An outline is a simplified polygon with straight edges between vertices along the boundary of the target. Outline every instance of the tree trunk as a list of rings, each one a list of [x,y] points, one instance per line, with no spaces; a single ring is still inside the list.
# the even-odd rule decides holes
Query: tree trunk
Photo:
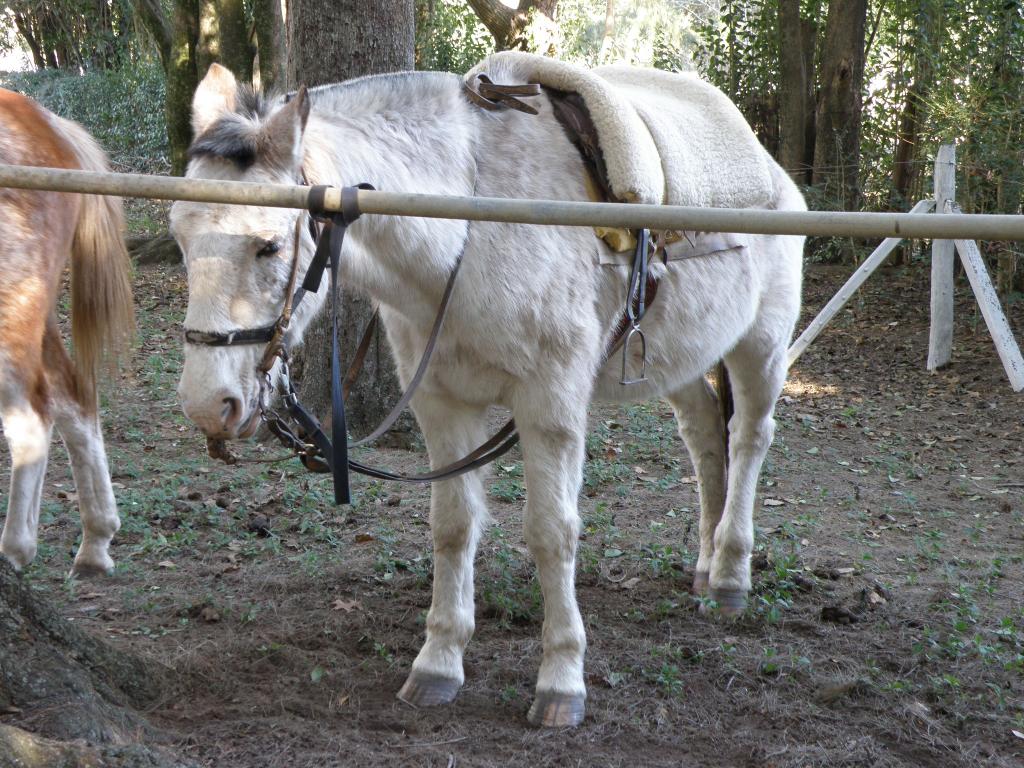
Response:
[[[190,117],[192,97],[200,78],[212,62],[219,62],[230,68],[241,82],[252,80],[253,52],[249,42],[242,0],[173,0],[170,19],[165,15],[161,0],[133,0],[133,8],[156,42],[166,76],[165,112],[172,174],[183,175],[187,162],[187,150],[192,138]]]
[[[4,558],[0,556],[0,711],[5,723],[0,726],[0,765],[7,766],[147,766],[155,768],[187,765],[182,761],[138,742],[154,735],[153,729],[136,710],[153,706],[159,700],[162,671],[115,650],[61,618],[55,610],[41,601]]]
[[[908,88],[898,130],[893,172],[893,186],[889,207],[895,210],[907,210],[913,202],[910,198],[910,191],[916,175],[915,155],[919,142],[920,131],[925,118],[926,100],[932,88],[934,76],[933,60],[936,56],[940,38],[939,31],[942,27],[942,9],[940,5],[938,9],[921,9],[913,59],[913,81]]]
[[[810,184],[812,180],[812,172],[816,139],[816,85],[815,66],[819,26],[819,20],[816,15],[814,19],[801,19],[801,35],[804,46],[803,53],[804,57],[803,70],[806,74],[805,91],[805,106],[804,147],[803,164],[805,171],[803,178],[803,184]]]
[[[1019,214],[1024,200],[1024,168],[1020,161],[1018,142],[1021,132],[1020,123],[1021,119],[1020,106],[1024,92],[1024,73],[1014,47],[1020,45],[1020,22],[1018,5],[1011,3],[1003,3],[1000,13],[999,55],[993,73],[990,98],[1001,101],[1003,114],[1012,116],[1003,129],[1004,149],[999,154],[1003,160],[996,165],[997,180],[997,212],[1004,214]],[[1000,242],[997,246],[998,250],[996,270],[997,291],[1006,297],[1019,286],[1024,285],[1024,276],[1018,262],[1017,243]]]
[[[171,28],[170,54],[166,71],[165,113],[170,150],[171,171],[175,175],[183,175],[187,164],[187,150],[192,138],[190,121],[191,101],[198,82],[197,58],[196,45],[199,33],[198,24],[198,6],[196,0],[174,0]]]
[[[46,69],[46,61],[40,46],[28,20],[19,14],[13,15],[17,30],[26,42],[31,52],[36,69],[41,70]]]
[[[830,0],[828,12],[821,68],[821,89],[817,106],[813,183],[821,187],[826,201],[838,209],[853,210],[860,206],[860,195],[858,173],[862,91],[864,71],[864,52],[867,0]]]
[[[278,88],[284,88],[286,81],[286,33],[280,0],[253,0],[253,13],[259,65],[258,69],[259,87],[265,92]]]
[[[160,0],[133,0],[132,7],[146,29],[153,38],[156,45],[161,62],[165,72],[169,69],[172,52],[172,31],[169,20],[165,14]]]
[[[290,0],[287,20],[289,44],[288,78],[292,86],[303,84],[311,87],[364,75],[414,69],[414,0],[381,0],[372,4],[353,0]],[[400,389],[382,329],[378,331],[361,376],[348,398],[348,424],[355,435],[365,434],[377,425],[400,395]],[[303,400],[323,422],[328,422],[330,409],[330,349],[331,333],[328,312],[324,312],[307,330],[300,357],[301,371],[297,370]],[[362,296],[345,292],[341,299],[344,316],[341,331],[342,354],[348,356],[354,351],[372,312],[370,302]],[[391,445],[410,447],[415,427],[412,418],[407,415],[397,423],[387,439]]]
[[[806,136],[808,81],[810,74],[805,68],[806,63],[805,48],[809,43],[813,49],[814,39],[805,40],[803,36],[804,28],[800,15],[800,0],[779,0],[780,77],[778,86],[779,100],[779,142],[778,161],[797,183],[806,183]]]
[[[38,20],[37,24],[38,36],[43,42],[44,50],[44,54],[48,68],[53,69],[57,69],[61,66],[63,62],[58,60],[54,42],[57,38],[57,34],[48,8],[44,10],[37,16]]]
[[[240,82],[252,82],[254,51],[250,48],[243,0],[199,0],[198,15],[198,39],[196,47],[197,74],[202,77],[212,63],[220,63],[232,71]]]

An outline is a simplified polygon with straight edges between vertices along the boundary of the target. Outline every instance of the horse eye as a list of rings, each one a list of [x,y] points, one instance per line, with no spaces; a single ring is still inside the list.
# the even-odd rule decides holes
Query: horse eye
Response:
[[[263,257],[273,255],[280,251],[281,247],[281,242],[274,240],[265,243],[257,252],[257,256]]]

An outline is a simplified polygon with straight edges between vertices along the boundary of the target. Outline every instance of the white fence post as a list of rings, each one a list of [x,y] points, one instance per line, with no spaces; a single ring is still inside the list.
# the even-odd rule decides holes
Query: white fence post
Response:
[[[953,241],[935,239],[932,243],[930,320],[929,348],[927,369],[933,371],[949,363],[952,349],[954,299],[953,295],[955,250]],[[934,173],[936,212],[945,213],[947,201],[955,202],[955,145],[944,144],[939,147],[934,166]]]
[[[954,242],[990,333],[1013,390],[1018,393],[1024,391],[1024,359],[1004,312],[998,295],[989,275],[976,241],[956,239]]]

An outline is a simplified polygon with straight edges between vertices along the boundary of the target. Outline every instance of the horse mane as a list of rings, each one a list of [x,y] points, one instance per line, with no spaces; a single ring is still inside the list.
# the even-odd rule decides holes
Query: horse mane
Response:
[[[187,152],[189,160],[204,157],[212,157],[230,160],[243,171],[254,165],[260,149],[260,129],[272,112],[275,102],[280,100],[276,93],[265,94],[248,84],[240,83],[236,93],[234,111],[221,117],[194,139]]]
[[[268,119],[295,95],[295,91],[282,94],[275,92],[264,93],[248,84],[240,83],[237,88],[234,109],[220,117],[194,139],[188,150],[189,160],[208,157],[231,161],[242,172],[254,165],[264,150],[264,127]],[[412,103],[422,97],[423,83],[450,84],[455,75],[437,72],[399,72],[365,76],[342,82],[317,86],[306,90],[313,110],[336,112],[351,116],[376,112]]]

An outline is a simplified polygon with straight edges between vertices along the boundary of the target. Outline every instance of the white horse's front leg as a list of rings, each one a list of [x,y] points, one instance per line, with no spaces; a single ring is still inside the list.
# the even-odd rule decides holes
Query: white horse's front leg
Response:
[[[98,417],[85,415],[75,401],[65,400],[55,404],[55,416],[57,427],[68,451],[77,492],[83,532],[81,544],[73,564],[72,575],[82,578],[112,573],[115,564],[109,554],[109,545],[121,525],[113,492],[102,434]]]
[[[410,674],[398,695],[399,699],[416,706],[429,706],[448,703],[454,699],[464,680],[463,653],[474,631],[474,604],[473,561],[481,529],[487,518],[482,472],[478,470],[452,479],[434,483],[432,487],[430,520],[434,557],[433,599],[426,621],[426,640],[412,667]],[[485,440],[485,410],[464,406],[442,398],[426,395],[416,395],[414,411],[426,439],[432,467],[439,468],[463,457]]]
[[[528,715],[531,724],[553,727],[576,726],[584,718],[586,693],[583,675],[583,665],[586,642],[584,627],[576,599],[574,582],[576,549],[580,528],[577,504],[582,478],[582,464],[584,452],[583,421],[578,430],[541,428],[528,424],[519,424],[523,451],[527,498],[524,521],[525,540],[536,563],[544,599],[543,656],[537,681],[536,696]]]
[[[20,570],[34,559],[37,549],[37,534],[42,485],[46,470],[52,425],[37,413],[27,401],[22,400],[16,404],[4,404],[0,413],[6,438],[10,449],[12,468],[8,510],[0,542],[0,554],[6,556]]]

